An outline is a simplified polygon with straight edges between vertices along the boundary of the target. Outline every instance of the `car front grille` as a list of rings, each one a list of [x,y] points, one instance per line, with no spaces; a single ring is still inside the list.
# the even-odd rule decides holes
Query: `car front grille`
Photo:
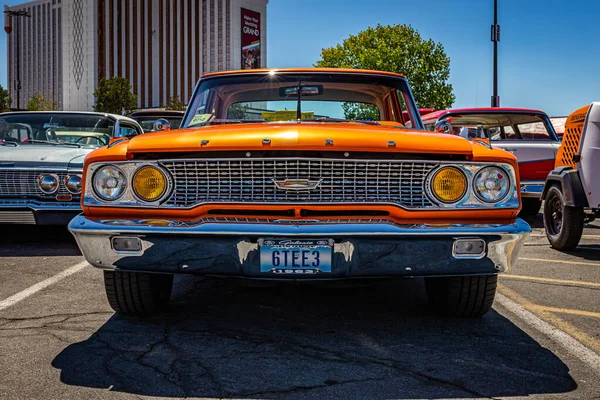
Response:
[[[67,172],[58,172],[23,170],[4,170],[0,169],[0,197],[15,196],[22,196],[37,197],[43,199],[53,199],[58,195],[69,195],[64,183]],[[37,180],[41,173],[55,173],[59,178],[59,190],[55,193],[50,195],[43,193],[37,184]]]
[[[439,164],[435,162],[421,161],[358,160],[304,158],[285,159],[222,159],[200,160],[163,160],[159,162],[173,175],[173,191],[164,203],[166,206],[187,208],[206,203],[344,203],[392,203],[407,208],[421,208],[433,205],[424,192],[426,176]],[[286,185],[310,185],[310,189],[282,189]]]

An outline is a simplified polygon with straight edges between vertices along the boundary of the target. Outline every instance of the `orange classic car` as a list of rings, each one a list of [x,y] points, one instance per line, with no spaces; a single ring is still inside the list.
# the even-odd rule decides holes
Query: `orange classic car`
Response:
[[[88,262],[103,270],[109,304],[120,313],[149,314],[168,306],[174,273],[280,280],[322,280],[382,277],[424,277],[431,304],[443,314],[453,316],[481,316],[490,309],[495,295],[498,274],[509,269],[531,227],[517,217],[520,207],[518,166],[514,155],[477,141],[449,135],[438,135],[425,131],[406,78],[396,73],[337,69],[238,70],[204,75],[196,87],[179,130],[167,130],[116,141],[88,155],[84,164],[82,214],[71,221],[69,226]]]

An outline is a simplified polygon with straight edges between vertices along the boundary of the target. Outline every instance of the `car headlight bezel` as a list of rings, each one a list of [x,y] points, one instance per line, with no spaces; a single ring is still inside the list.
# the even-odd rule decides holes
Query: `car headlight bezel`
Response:
[[[425,193],[432,206],[423,208],[426,209],[450,210],[485,209],[501,209],[518,208],[519,204],[518,189],[516,171],[515,167],[509,163],[501,162],[497,163],[467,162],[442,162],[428,173],[425,183]],[[438,171],[448,167],[454,167],[461,171],[466,176],[468,187],[466,193],[458,201],[451,203],[446,203],[433,194],[432,182]],[[503,171],[507,180],[507,190],[503,192],[503,196],[493,201],[484,201],[485,196],[477,195],[475,185],[475,178],[479,172],[491,167]]]
[[[60,180],[57,174],[49,173],[43,173],[38,176],[37,181],[37,186],[43,193],[47,195],[51,195],[57,193],[60,187]],[[47,178],[53,180],[53,188],[47,190],[47,184],[50,184],[50,182],[45,182]]]
[[[165,171],[157,166],[153,165],[142,165],[133,172],[131,178],[131,188],[133,193],[137,199],[144,203],[151,203],[159,201],[164,197],[168,190],[168,179]],[[141,173],[150,170],[154,171],[158,173],[162,180],[162,189],[158,196],[152,197],[145,197],[141,194],[136,182]]]
[[[121,168],[114,164],[106,164],[97,169],[94,173],[91,180],[92,189],[96,197],[105,202],[113,202],[117,201],[122,198],[125,194],[127,190],[128,184],[128,178]],[[117,195],[113,196],[105,195],[102,194],[98,187],[99,174],[109,169],[113,169],[116,173],[121,175],[123,179],[116,178],[112,176],[108,179],[112,178],[115,179],[115,186],[109,189],[114,189],[119,187],[120,191],[117,191]]]
[[[470,186],[468,178],[462,170],[454,166],[442,166],[434,171],[428,184],[430,193],[437,201],[446,205],[450,205],[458,203],[465,198],[468,192]],[[462,182],[456,182],[463,185],[462,192],[457,196],[453,199],[444,199],[441,195],[436,188],[436,179],[441,179],[440,176],[444,173],[453,173],[457,176],[462,179]]]
[[[82,176],[81,174],[70,174],[66,176],[65,175],[64,182],[65,187],[69,193],[73,195],[77,195],[81,194],[83,185],[83,181]],[[72,186],[78,187],[78,189],[73,190]],[[73,183],[73,180],[78,180],[78,183]]]
[[[509,173],[505,169],[500,166],[494,165],[483,166],[473,177],[472,182],[473,191],[476,197],[481,201],[488,204],[496,204],[500,202],[507,197],[511,189],[512,183]],[[503,179],[507,183],[505,187],[499,196],[494,199],[489,199],[482,195],[478,182],[482,175],[491,170],[495,170],[499,173],[503,174],[503,178],[496,178],[499,179]]]

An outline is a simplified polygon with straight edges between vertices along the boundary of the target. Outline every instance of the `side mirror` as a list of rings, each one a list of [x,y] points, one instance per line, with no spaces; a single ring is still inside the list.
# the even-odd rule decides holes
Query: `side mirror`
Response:
[[[448,134],[452,133],[452,126],[450,122],[444,119],[436,122],[434,129],[435,132]]]
[[[153,125],[153,131],[157,132],[160,131],[167,131],[171,130],[170,123],[167,119],[161,118],[155,121]]]

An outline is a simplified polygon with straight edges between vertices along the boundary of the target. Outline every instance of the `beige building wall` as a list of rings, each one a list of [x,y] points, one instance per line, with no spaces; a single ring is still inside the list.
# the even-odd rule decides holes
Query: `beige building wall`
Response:
[[[178,97],[186,104],[200,76],[204,73],[241,68],[241,8],[261,13],[261,67],[266,67],[266,9],[268,0],[39,0],[9,8],[31,11],[32,18],[23,18],[18,22],[23,24],[9,35],[7,56],[9,87],[16,107],[13,82],[15,78],[16,34],[20,37],[21,77],[21,108],[25,107],[28,100],[36,91],[54,99],[60,110],[92,110],[94,103],[93,92],[102,77],[122,76],[128,78],[138,99],[138,108],[164,107],[169,97]]]

